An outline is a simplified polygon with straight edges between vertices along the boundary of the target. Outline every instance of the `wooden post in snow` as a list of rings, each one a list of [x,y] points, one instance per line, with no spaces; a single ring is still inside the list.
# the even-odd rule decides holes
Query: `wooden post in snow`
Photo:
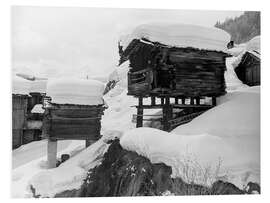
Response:
[[[154,106],[156,105],[156,101],[154,96],[151,96],[151,105]]]
[[[216,98],[217,97],[212,97],[212,105],[215,106],[217,105]]]
[[[167,96],[166,95],[165,101],[165,105],[163,105],[163,129],[164,131],[168,131],[170,130],[170,126],[169,121],[170,120],[172,116],[171,114],[172,114],[170,103],[170,98]]]
[[[54,168],[56,167],[57,159],[57,140],[49,138],[48,137],[47,150],[47,156],[48,168]]]
[[[143,125],[143,97],[140,96],[138,99],[139,101],[137,109],[137,117],[136,128],[144,126]]]

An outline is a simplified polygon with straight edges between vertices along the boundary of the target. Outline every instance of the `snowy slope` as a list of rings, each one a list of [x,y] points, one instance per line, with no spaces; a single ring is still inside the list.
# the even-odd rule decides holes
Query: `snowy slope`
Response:
[[[13,166],[12,175],[12,184],[11,182],[12,190],[12,197],[20,198],[25,197],[32,197],[30,189],[30,180],[37,174],[43,171],[47,171],[46,153],[47,153],[47,140],[43,140],[34,142],[24,145],[17,149],[12,151],[12,168]],[[69,154],[72,156],[77,153],[81,151],[85,145],[85,141],[71,141],[68,140],[64,141],[58,141],[58,158],[63,154]]]
[[[194,182],[199,184],[208,185],[219,179],[231,182],[240,188],[247,184],[249,181],[260,182],[260,96],[259,86],[228,94],[221,99],[218,106],[206,112],[189,123],[178,127],[170,133],[150,128],[139,128],[127,132],[122,136],[120,143],[124,148],[138,153],[150,159],[152,163],[157,163],[162,162],[172,167],[173,171],[173,176],[178,176],[189,182]]]
[[[180,24],[172,24],[156,23],[151,24],[147,24],[141,25],[134,29],[134,31],[130,34],[125,36],[120,39],[121,45],[123,46],[124,50],[133,39],[140,39],[145,38],[153,42],[159,42],[170,46],[183,47],[192,47],[202,49],[210,50],[225,51],[227,43],[230,41],[230,35],[226,32],[220,29],[212,27],[205,27],[196,25]]]
[[[64,104],[71,104],[90,105],[94,105],[103,104],[103,99],[102,99],[104,88],[104,84],[100,82],[95,80],[91,80],[72,78],[60,78],[56,79],[49,79],[48,83],[47,84],[47,95],[51,97],[53,103]]]

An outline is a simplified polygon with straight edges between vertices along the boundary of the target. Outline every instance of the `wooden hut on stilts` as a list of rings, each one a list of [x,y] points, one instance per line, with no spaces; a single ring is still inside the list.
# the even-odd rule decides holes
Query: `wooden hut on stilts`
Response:
[[[230,39],[229,34],[221,30],[214,28],[206,28],[198,26],[188,25],[143,25],[136,28],[133,33],[120,40],[119,46],[120,60],[120,64],[127,60],[130,62],[130,69],[128,73],[128,94],[138,98],[136,121],[136,127],[142,127],[144,118],[144,109],[160,108],[163,112],[162,121],[164,131],[169,131],[175,127],[184,123],[188,122],[208,109],[216,105],[216,98],[226,93],[226,86],[224,77],[224,73],[226,69],[225,58],[229,55],[225,52],[226,46]],[[143,98],[151,97],[151,104],[146,106],[143,102]],[[175,109],[181,109],[181,113],[177,115],[173,114]],[[212,102],[208,104],[204,102],[205,98],[211,98]]]

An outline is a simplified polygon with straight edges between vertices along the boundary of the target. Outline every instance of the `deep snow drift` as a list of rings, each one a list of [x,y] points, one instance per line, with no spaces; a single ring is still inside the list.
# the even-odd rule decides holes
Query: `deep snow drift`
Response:
[[[260,91],[258,86],[254,88],[248,88],[242,91],[230,93],[220,99],[218,106],[209,110],[189,123],[178,127],[170,133],[150,128],[139,128],[126,132],[121,138],[120,143],[125,149],[133,151],[150,159],[152,163],[157,163],[162,162],[172,167],[173,171],[173,176],[179,176],[189,183],[193,182],[204,185],[210,185],[215,181],[219,179],[230,182],[242,189],[249,181],[260,183]]]
[[[104,84],[100,82],[95,80],[91,80],[72,78],[60,78],[58,79],[49,79],[47,86],[47,92],[46,90],[47,96],[51,96],[53,104],[54,103],[63,104],[71,104],[90,105],[94,105],[103,104],[103,99],[102,99],[104,88]]]
[[[131,34],[121,37],[120,42],[124,49],[127,47],[130,42],[134,39],[140,39],[144,38],[149,40],[153,42],[157,42],[171,46],[182,47],[191,47],[201,49],[221,51],[225,51],[227,43],[230,41],[230,35],[226,32],[220,29],[212,27],[205,27],[196,25],[180,24],[167,24],[163,23],[163,24],[154,23],[152,24],[147,24],[141,25],[134,29],[134,30]]]

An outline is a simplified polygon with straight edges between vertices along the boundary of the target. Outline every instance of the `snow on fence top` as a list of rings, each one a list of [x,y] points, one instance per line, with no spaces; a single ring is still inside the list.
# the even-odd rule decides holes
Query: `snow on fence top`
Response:
[[[79,79],[69,78],[60,78],[58,79],[50,79],[47,84],[47,95],[51,97],[53,103],[62,104],[68,104],[89,105],[96,105],[103,104],[103,98],[104,84],[98,81],[94,80]]]
[[[12,81],[12,93],[15,94],[28,95],[30,90],[31,85],[31,81],[25,79],[17,76],[13,76]]]
[[[209,50],[224,51],[227,49],[227,44],[230,40],[230,35],[226,32],[220,29],[213,27],[205,27],[196,25],[180,24],[145,24],[137,27],[131,34],[127,35],[120,40],[121,45],[125,49],[133,39],[142,39],[144,38],[149,40],[152,42],[158,42],[166,45],[180,47],[190,47]]]

